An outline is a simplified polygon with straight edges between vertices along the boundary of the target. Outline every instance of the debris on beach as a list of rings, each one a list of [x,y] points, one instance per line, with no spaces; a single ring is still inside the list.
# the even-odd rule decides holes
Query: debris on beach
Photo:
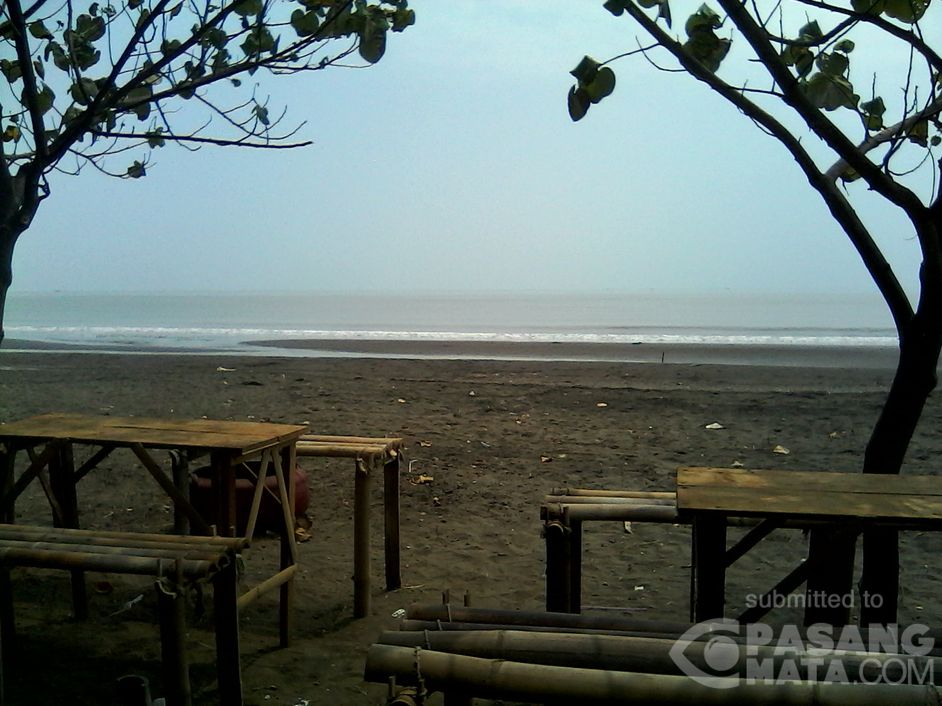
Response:
[[[406,400],[402,398],[398,398],[397,401],[397,402],[401,404],[405,404],[406,402]]]
[[[633,533],[632,527],[630,521],[624,521],[623,525],[624,527],[624,531],[629,534]]]
[[[434,477],[429,475],[421,474],[418,476],[410,479],[410,483],[414,485],[430,484],[434,481]]]
[[[220,366],[216,368],[216,372],[233,372],[236,370],[233,368],[228,368]]]
[[[474,390],[470,390],[472,391],[469,391],[468,396],[472,397],[476,396],[476,392]]]
[[[738,461],[734,461],[730,464],[732,468],[743,468],[744,464],[740,461],[736,460]]]
[[[553,458],[552,456],[542,455],[540,457],[540,462],[543,463],[547,463],[552,462]]]
[[[786,455],[790,454],[790,450],[785,447],[781,445],[777,445],[772,449],[772,453],[774,453],[782,455]]]
[[[725,429],[725,426],[717,422],[713,422],[705,426],[705,429],[712,430],[718,430]]]
[[[430,447],[432,446],[431,442],[425,441],[419,441],[419,446],[425,448]]]
[[[600,408],[604,408],[608,406],[608,404],[604,402],[598,402],[597,404],[596,402],[596,407]]]

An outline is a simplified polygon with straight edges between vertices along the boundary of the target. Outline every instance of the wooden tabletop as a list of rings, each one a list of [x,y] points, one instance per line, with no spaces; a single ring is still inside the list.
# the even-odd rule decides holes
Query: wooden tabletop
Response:
[[[868,520],[901,520],[917,524],[942,525],[942,476],[880,475],[874,474],[791,471],[775,471],[686,467],[677,470],[677,506],[679,512],[700,511],[716,511],[735,516],[751,516],[764,517],[779,516],[830,519],[857,518]]]
[[[254,422],[229,421],[202,419],[163,419],[52,413],[37,416],[0,426],[0,441],[22,441],[40,442],[58,439],[65,439],[80,443],[107,444],[119,446],[137,444],[152,448],[195,449],[223,449],[245,454],[298,438],[307,430],[307,426]]]

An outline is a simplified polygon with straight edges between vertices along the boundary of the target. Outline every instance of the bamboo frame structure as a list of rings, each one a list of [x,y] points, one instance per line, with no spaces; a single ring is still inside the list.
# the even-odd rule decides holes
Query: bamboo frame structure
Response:
[[[354,568],[353,573],[354,595],[354,617],[359,618],[369,615],[371,608],[370,527],[369,507],[372,469],[382,464],[384,477],[383,487],[386,591],[392,591],[401,587],[400,497],[400,473],[403,439],[395,437],[377,437],[321,435],[305,434],[299,440],[295,449],[299,457],[313,457],[354,458]]]
[[[241,706],[242,702],[238,661],[238,611],[236,603],[236,555],[249,545],[244,538],[230,538],[113,532],[0,524],[0,566],[5,571],[15,566],[70,570],[74,572],[94,571],[154,576],[157,590],[162,659],[168,706],[190,706],[192,699],[185,645],[185,605],[182,589],[189,583],[213,581],[217,646],[218,678],[221,702],[227,706]],[[7,618],[0,622],[0,642],[8,649],[15,637],[11,585],[0,581],[0,609]]]

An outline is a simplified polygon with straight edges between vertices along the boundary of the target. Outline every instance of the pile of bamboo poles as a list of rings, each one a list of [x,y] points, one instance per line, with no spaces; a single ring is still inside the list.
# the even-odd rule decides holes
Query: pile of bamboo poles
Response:
[[[713,676],[712,681],[692,678],[671,654],[690,625],[619,617],[595,617],[558,613],[477,609],[447,605],[410,607],[398,631],[385,631],[367,653],[365,680],[411,686],[410,691],[398,703],[419,703],[429,692],[444,691],[447,703],[468,703],[473,697],[538,703],[749,704],[880,706],[890,703],[938,703],[942,693],[936,686],[935,663],[942,658],[937,650],[920,657],[879,653],[816,652],[803,662],[800,653],[782,654],[772,648],[748,644],[743,636],[725,643],[727,676]],[[785,661],[805,666],[791,678],[751,684],[735,675],[745,674],[746,658],[771,660],[774,674],[781,676]],[[705,654],[716,647],[704,635],[702,640],[683,643],[684,658],[700,674],[714,674],[715,653]],[[827,673],[832,661],[857,680],[849,683],[827,683],[813,681]],[[930,677],[918,685],[905,684],[908,664]]]
[[[296,445],[297,457],[354,458],[354,568],[353,572],[354,594],[354,617],[364,617],[369,614],[371,605],[370,534],[369,516],[371,475],[374,468],[382,466],[384,477],[383,487],[386,591],[392,591],[401,587],[400,533],[400,499],[399,492],[401,459],[403,450],[403,439],[396,437],[337,436],[308,434],[301,436]]]

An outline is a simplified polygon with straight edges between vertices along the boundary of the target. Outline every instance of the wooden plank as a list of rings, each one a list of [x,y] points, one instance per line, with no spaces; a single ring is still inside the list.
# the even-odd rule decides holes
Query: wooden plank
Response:
[[[127,445],[136,443],[155,448],[221,448],[247,453],[280,443],[297,439],[307,430],[307,425],[297,425],[201,419],[187,420],[78,415],[74,414],[46,414],[0,426],[0,440],[26,439],[31,440],[68,439],[80,443]]]
[[[810,492],[858,493],[863,494],[895,494],[942,495],[942,476],[920,475],[896,475],[803,471],[784,471],[686,467],[678,469],[677,483],[679,487],[707,486],[712,487],[726,486],[791,491],[800,486]]]
[[[397,448],[402,445],[404,439],[397,437],[373,437],[351,436],[304,434],[298,441],[305,442],[343,443],[360,444],[369,444],[367,445],[379,444],[385,446]]]
[[[757,472],[723,469],[679,469],[678,474],[678,511],[718,510],[741,516],[767,516],[779,513],[805,517],[832,518],[858,517],[866,519],[892,519],[934,526],[942,522],[942,478],[922,476],[886,476],[851,474],[768,471]],[[843,484],[845,477],[853,482]]]

